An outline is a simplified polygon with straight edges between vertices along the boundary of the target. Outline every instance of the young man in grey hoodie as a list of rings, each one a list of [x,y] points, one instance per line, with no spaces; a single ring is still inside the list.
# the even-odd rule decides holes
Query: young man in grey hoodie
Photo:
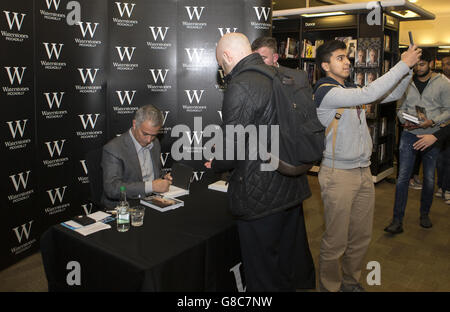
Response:
[[[393,218],[392,223],[383,230],[393,234],[397,234],[403,232],[402,224],[408,197],[408,183],[413,169],[415,158],[418,153],[422,153],[423,173],[423,186],[421,195],[420,216],[420,225],[425,228],[430,228],[432,225],[429,214],[433,198],[436,163],[440,148],[437,146],[431,146],[423,151],[418,151],[414,149],[413,144],[420,139],[416,135],[432,134],[440,129],[440,125],[450,119],[450,85],[443,76],[435,73],[431,70],[432,60],[430,53],[424,50],[420,60],[414,68],[415,74],[407,89],[401,106],[398,112],[398,117],[405,130],[401,134],[399,150],[399,173],[397,182]],[[417,115],[418,107],[425,111],[422,121],[418,125],[408,121],[403,118],[403,112],[413,115]]]
[[[345,80],[350,76],[350,62],[346,55],[346,44],[340,41],[332,40],[325,43],[318,48],[316,55],[317,65],[326,76],[317,82],[314,95],[319,119],[326,128],[326,147],[319,174],[319,180],[324,208],[325,230],[321,243],[319,261],[319,285],[321,291],[365,291],[359,283],[362,265],[371,237],[375,195],[370,166],[370,160],[372,149],[372,143],[365,117],[365,105],[395,101],[401,97],[408,85],[412,75],[411,69],[419,59],[421,51],[414,46],[401,55],[401,61],[388,72],[365,87],[361,88]],[[342,256],[342,267],[339,263]]]

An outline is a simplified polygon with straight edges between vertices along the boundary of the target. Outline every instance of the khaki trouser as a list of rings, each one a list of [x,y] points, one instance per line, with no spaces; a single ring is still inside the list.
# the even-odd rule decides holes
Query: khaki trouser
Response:
[[[370,168],[337,169],[321,166],[318,177],[321,188],[321,194],[324,206],[325,231],[321,240],[319,263],[319,283],[321,291],[338,291],[342,283],[346,285],[352,285],[357,284],[360,278],[363,260],[371,239],[375,193]],[[340,261],[342,255],[342,272]]]

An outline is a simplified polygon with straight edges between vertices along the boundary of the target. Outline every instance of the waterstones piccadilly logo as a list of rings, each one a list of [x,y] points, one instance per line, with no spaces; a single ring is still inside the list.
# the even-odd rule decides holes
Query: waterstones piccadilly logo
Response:
[[[138,68],[138,64],[134,63],[131,63],[136,47],[125,47],[117,46],[115,47],[121,62],[113,62],[113,65],[116,70],[127,71],[131,71],[137,68]]]
[[[171,127],[166,125],[167,118],[170,112],[171,111],[162,111],[164,119],[163,120],[163,124],[161,129],[160,130],[161,134],[165,135],[170,133],[172,128]]]
[[[150,73],[151,81],[151,83],[147,84],[147,88],[152,92],[166,92],[172,88],[171,84],[166,84],[166,79],[168,74],[170,70],[166,68],[164,69],[149,69]]]
[[[189,19],[189,21],[182,21],[182,25],[187,29],[201,30],[207,26],[207,22],[201,22],[202,16],[203,13],[204,15],[205,7],[191,6],[185,6],[186,11],[186,15]]]
[[[94,48],[103,43],[101,42],[103,41],[94,39],[95,34],[99,25],[99,23],[95,22],[83,22],[79,21],[78,25],[80,29],[80,33],[82,37],[74,38],[75,42],[79,47],[90,48]]]
[[[94,139],[98,138],[98,136],[103,134],[103,130],[95,130],[100,114],[98,113],[94,113],[96,114],[84,114],[78,115],[80,119],[81,124],[83,128],[83,130],[75,132],[80,139]]]
[[[35,220],[32,220],[12,229],[13,234],[14,233],[17,240],[20,245],[15,247],[11,248],[11,253],[14,255],[18,255],[23,252],[31,248],[31,247],[36,241],[36,239],[29,240],[31,232],[32,224]]]
[[[87,163],[86,165],[86,160],[82,159],[84,160],[79,160],[81,165],[81,171],[82,175],[78,177],[78,181],[82,184],[86,184],[89,183],[88,172]]]
[[[9,29],[5,30],[1,30],[1,34],[5,39],[7,41],[18,42],[22,42],[25,40],[29,39],[29,35],[21,33],[21,30],[26,14],[17,12],[8,11],[4,10],[3,12],[5,15],[6,21]]]
[[[45,47],[45,51],[48,58],[48,60],[41,60],[41,65],[47,70],[60,70],[64,67],[66,67],[66,63],[64,62],[59,62],[59,57],[60,59],[62,49],[64,45],[65,44],[59,43],[54,43],[42,42],[43,46]]]
[[[45,3],[44,4],[44,9],[40,10],[41,17],[42,15],[44,19],[56,21],[61,21],[65,19],[67,15],[60,13],[58,13],[61,1],[62,0],[40,0]]]
[[[68,114],[67,110],[62,109],[61,107],[63,100],[63,99],[65,92],[45,92],[44,91],[43,96],[45,100],[44,101],[48,104],[49,110],[42,110],[41,112],[42,116],[46,118],[47,119],[59,119],[63,117]]]
[[[27,170],[27,171],[16,173],[12,175],[9,176],[11,182],[16,193],[8,195],[8,200],[12,203],[17,203],[24,200],[28,199],[34,193],[34,189],[27,189],[31,172],[31,170]]]
[[[262,30],[269,30],[271,27],[271,22],[269,18],[271,14],[270,15],[271,8],[269,7],[253,7],[258,22],[254,21],[251,22],[251,26],[255,29]]]
[[[28,87],[22,85],[23,79],[26,72],[27,67],[11,66],[5,66],[4,68],[10,83],[10,86],[3,86],[2,89],[4,93],[8,96],[21,96],[25,95],[25,93],[30,91]]]
[[[64,197],[67,187],[68,186],[61,186],[63,187],[59,187],[52,189],[50,189],[46,191],[49,197],[49,200],[52,206],[45,208],[45,212],[49,215],[52,215],[63,212],[69,207],[70,207],[70,203],[63,203]]]
[[[203,176],[206,172],[207,171],[193,171],[193,174],[190,180],[191,183],[195,181],[196,182],[198,182],[202,180]]]
[[[183,69],[190,71],[198,71],[207,67],[208,67],[210,58],[208,52],[203,48],[184,48],[185,54],[185,59],[187,62],[182,64]]]
[[[149,26],[150,32],[150,37],[151,41],[147,41],[147,45],[150,49],[155,50],[167,50],[167,49],[172,47],[172,43],[170,42],[166,42],[166,38],[170,27],[166,26]]]
[[[77,68],[78,72],[79,72],[81,81],[82,81],[83,85],[75,85],[75,89],[79,91],[81,93],[95,93],[103,88],[99,85],[94,85],[95,80],[100,69],[98,68]]]
[[[115,8],[117,9],[116,11],[120,17],[121,18],[115,17],[113,17],[113,21],[117,26],[124,27],[132,27],[139,23],[138,22],[138,21],[131,18],[136,5],[135,3],[115,2]]]
[[[226,86],[224,78],[225,78],[225,76],[224,72],[222,68],[219,68],[217,74],[215,88],[219,90],[220,91],[224,91],[226,90]]]
[[[120,115],[134,114],[137,111],[138,107],[132,105],[137,90],[116,90],[115,92],[117,96],[117,102],[116,100],[117,105],[113,105],[113,111]]]
[[[26,127],[28,120],[29,119],[22,119],[24,120],[7,121],[6,124],[7,124],[11,134],[12,140],[13,141],[9,141],[5,140],[5,146],[11,151],[22,149],[27,147],[27,146],[31,141],[31,139],[24,137]]]
[[[70,159],[67,157],[61,157],[66,139],[61,139],[63,140],[60,140],[44,142],[44,144],[47,148],[50,158],[51,159],[44,159],[43,162],[44,166],[48,168],[58,167],[63,165]]]
[[[204,97],[205,90],[184,90],[187,102],[183,105],[183,109],[187,112],[195,113],[202,112],[206,109],[206,105],[201,105],[202,101]]]

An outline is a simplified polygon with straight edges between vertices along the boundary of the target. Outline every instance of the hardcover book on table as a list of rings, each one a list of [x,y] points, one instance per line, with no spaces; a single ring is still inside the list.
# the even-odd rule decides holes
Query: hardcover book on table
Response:
[[[174,198],[170,198],[159,195],[151,195],[151,196],[144,197],[146,198],[140,200],[141,204],[146,206],[157,210],[162,212],[175,209],[184,206],[184,202],[178,199]]]

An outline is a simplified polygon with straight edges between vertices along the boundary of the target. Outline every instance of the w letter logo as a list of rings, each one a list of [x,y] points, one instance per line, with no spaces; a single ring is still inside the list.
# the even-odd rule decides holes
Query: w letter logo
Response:
[[[20,13],[12,12],[13,16],[12,21],[11,19],[10,12],[8,11],[3,11],[5,14],[10,30],[12,30],[14,23],[16,26],[18,31],[20,31],[24,18],[27,15],[22,13],[20,21],[18,15]]]
[[[271,8],[269,7],[253,7],[255,10],[258,19],[260,22],[262,17],[264,14],[264,21],[268,22],[267,21],[270,13]]]
[[[197,19],[197,21],[199,20],[205,7],[200,7],[200,11],[199,13],[198,8],[196,5],[195,7],[185,6],[186,9],[190,19],[192,21],[195,13],[195,15]],[[191,9],[192,7],[192,11]]]

